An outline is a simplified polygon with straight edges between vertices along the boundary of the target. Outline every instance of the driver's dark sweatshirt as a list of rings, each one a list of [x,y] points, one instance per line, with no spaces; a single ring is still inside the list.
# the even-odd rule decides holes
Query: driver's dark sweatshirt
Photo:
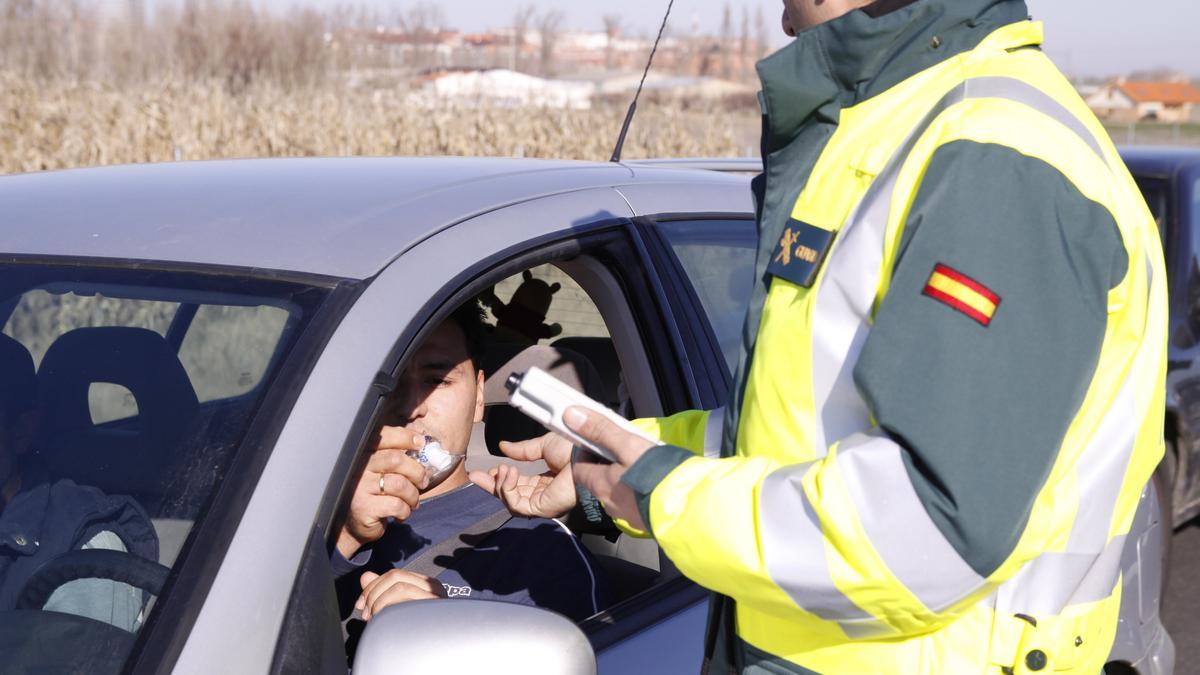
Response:
[[[606,588],[594,560],[574,534],[558,521],[541,518],[512,518],[492,533],[462,544],[471,548],[450,567],[436,577],[450,597],[506,601],[550,609],[577,621],[596,613],[607,605]],[[343,617],[349,616],[361,592],[360,577],[363,571],[382,573],[393,568],[401,568],[428,548],[460,534],[498,509],[496,498],[471,483],[451,492],[424,501],[407,521],[390,525],[382,539],[347,560],[335,550],[331,561],[337,581],[339,606]]]

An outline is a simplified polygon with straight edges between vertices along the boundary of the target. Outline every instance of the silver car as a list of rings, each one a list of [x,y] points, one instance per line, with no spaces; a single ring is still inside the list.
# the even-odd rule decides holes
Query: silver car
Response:
[[[560,328],[545,344],[585,356],[603,377],[602,401],[629,416],[649,416],[724,403],[753,272],[756,235],[748,175],[716,169],[753,170],[745,163],[603,163],[428,158],[255,160],[113,167],[0,177],[0,316],[4,334],[22,343],[36,363],[40,425],[29,455],[50,477],[133,498],[145,510],[158,536],[157,561],[122,552],[46,565],[24,589],[17,604],[0,610],[0,670],[70,670],[74,672],[347,672],[342,627],[333,596],[330,551],[384,399],[415,344],[453,307],[490,289],[505,298],[526,273],[561,285],[544,319]],[[708,595],[677,572],[651,541],[583,536],[607,576],[618,603],[578,625],[542,609],[468,600],[417,602],[391,607],[371,621],[353,663],[356,672],[428,672],[454,653],[454,670],[504,672],[499,653],[517,653],[540,672],[698,672]],[[1147,673],[1171,673],[1174,650],[1158,619],[1165,537],[1153,489],[1145,494],[1125,564],[1126,604],[1113,660]],[[131,629],[45,609],[56,589],[90,575],[139,586],[146,598]],[[468,464],[481,468],[503,460],[490,451],[487,417],[474,436]],[[503,409],[504,397],[488,395],[488,410]]]

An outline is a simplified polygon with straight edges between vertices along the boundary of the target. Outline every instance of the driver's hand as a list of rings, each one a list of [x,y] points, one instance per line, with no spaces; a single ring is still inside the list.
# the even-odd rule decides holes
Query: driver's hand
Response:
[[[428,476],[424,466],[404,453],[410,450],[420,449],[424,444],[424,435],[404,428],[384,426],[380,431],[375,447],[355,489],[346,521],[339,534],[337,545],[339,552],[348,559],[364,546],[382,538],[389,518],[402,522],[418,507],[420,491],[428,485]]]
[[[364,621],[368,621],[385,607],[405,601],[424,599],[446,598],[445,588],[436,579],[420,574],[399,569],[393,569],[381,575],[365,571],[360,578],[360,584],[363,590],[355,605]]]
[[[576,505],[577,500],[571,466],[572,443],[553,431],[538,438],[516,443],[504,441],[500,442],[500,450],[509,458],[520,461],[544,460],[549,470],[541,475],[522,475],[514,466],[500,465],[486,472],[473,471],[468,475],[471,481],[498,498],[511,513],[518,516],[553,518],[564,515]]]

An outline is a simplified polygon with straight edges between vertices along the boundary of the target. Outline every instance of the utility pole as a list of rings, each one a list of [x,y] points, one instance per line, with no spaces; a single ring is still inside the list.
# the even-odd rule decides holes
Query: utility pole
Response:
[[[767,24],[763,14],[762,5],[760,4],[756,7],[755,24],[755,28],[757,48],[756,59],[762,58],[767,55],[769,39]]]
[[[606,71],[612,71],[615,65],[615,42],[621,31],[621,19],[620,15],[614,14],[604,14],[603,21],[606,36],[605,57],[605,67]]]
[[[534,14],[534,8],[530,6],[520,6],[514,14],[512,27],[513,33],[511,42],[510,61],[509,70],[518,71],[520,49],[524,45],[526,32]]]
[[[549,10],[543,14],[539,22],[539,32],[541,40],[541,74],[545,77],[551,77],[555,74],[554,59],[554,52],[564,18],[562,10]]]
[[[731,79],[731,70],[730,55],[733,38],[732,13],[730,4],[727,2],[724,6],[722,22],[718,48],[719,52],[720,75],[722,79],[728,80]]]

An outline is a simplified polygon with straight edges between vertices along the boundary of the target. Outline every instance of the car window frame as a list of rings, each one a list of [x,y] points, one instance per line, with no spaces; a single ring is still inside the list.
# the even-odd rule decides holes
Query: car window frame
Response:
[[[622,286],[644,343],[639,347],[647,354],[671,354],[671,358],[649,358],[660,404],[665,413],[720,404],[715,387],[704,397],[690,380],[699,372],[709,372],[709,379],[727,377],[727,373],[696,367],[705,361],[696,355],[707,353],[707,361],[725,366],[706,318],[697,323],[699,300],[693,295],[684,303],[668,298],[670,287],[680,296],[694,292],[689,282],[679,288],[678,279],[687,280],[666,243],[659,241],[659,249],[654,249],[654,232],[638,225],[630,215],[609,214],[607,218],[572,223],[572,227],[520,240],[466,265],[425,302],[399,334],[363,399],[349,435],[330,477],[319,509],[316,526],[324,528],[325,553],[330,553],[337,526],[345,515],[354,483],[352,477],[361,472],[366,460],[365,447],[383,409],[384,398],[391,389],[404,363],[437,323],[460,304],[500,280],[534,266],[605,251],[605,243],[625,248],[626,267],[609,260],[604,264]],[[697,593],[693,583],[681,577],[658,585],[627,600],[661,606],[665,596],[691,598],[681,606],[691,606]],[[315,587],[302,573],[293,580],[287,616],[300,616],[297,605],[315,600],[302,597],[303,589]],[[622,620],[620,626],[605,633],[611,637],[639,630],[646,612],[637,612],[633,621]],[[707,352],[693,346],[690,353],[681,336],[680,324],[694,334],[703,334]],[[274,664],[280,665],[290,629],[286,619],[276,639]],[[633,263],[650,288],[630,289],[628,263]],[[733,213],[712,213],[717,218],[752,218],[752,214]],[[677,274],[675,281],[664,284],[661,274]],[[647,331],[647,323],[665,327],[663,331]],[[608,316],[593,297],[606,321]],[[693,219],[701,214],[680,214]]]
[[[352,479],[366,464],[365,448],[384,408],[384,402],[406,361],[437,324],[456,307],[501,280],[538,265],[568,262],[560,267],[569,268],[585,258],[598,262],[620,284],[627,311],[632,315],[641,344],[637,346],[652,369],[658,407],[670,413],[714,402],[713,393],[701,398],[694,384],[685,381],[685,373],[696,373],[694,358],[683,353],[684,347],[675,323],[681,308],[678,302],[671,302],[657,265],[665,262],[661,252],[652,255],[646,241],[648,233],[629,218],[620,217],[591,227],[585,232],[560,233],[523,242],[470,265],[427,302],[397,339],[392,353],[374,381],[354,424],[358,438],[354,461],[347,468],[333,505],[323,505],[319,522],[327,523],[326,548],[330,548],[336,533],[335,525],[344,518],[355,483]],[[662,598],[682,595],[688,601],[673,603],[681,608],[694,604],[696,593],[693,582],[677,576],[626,600],[614,615],[611,607],[580,625],[610,626],[599,638],[606,641],[637,631],[643,622],[622,621],[621,626],[611,627],[613,618],[629,616],[630,609],[648,605],[662,608]],[[300,616],[299,605],[306,603],[302,589],[315,587],[310,580],[297,578],[287,616]],[[632,275],[646,275],[651,293],[640,293],[630,287]],[[609,324],[611,315],[583,281],[577,280]],[[283,638],[291,629],[285,625],[277,642],[276,663],[283,663],[282,647],[292,642]],[[689,328],[702,331],[711,338],[711,330],[705,321]],[[647,323],[671,327],[663,331],[647,330]],[[665,353],[674,355],[669,359],[654,356]],[[638,608],[636,617],[646,617],[645,612]],[[723,362],[718,351],[712,352],[717,360]]]

